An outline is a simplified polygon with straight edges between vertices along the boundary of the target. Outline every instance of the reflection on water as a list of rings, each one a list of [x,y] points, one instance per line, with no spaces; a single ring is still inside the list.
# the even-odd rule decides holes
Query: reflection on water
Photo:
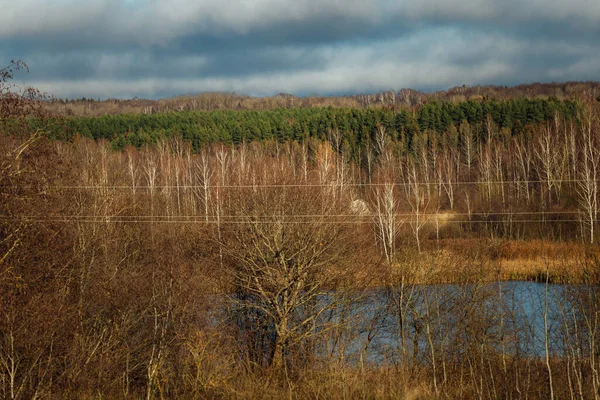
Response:
[[[499,282],[495,283],[458,285],[422,285],[370,290],[361,296],[345,299],[326,298],[324,302],[338,302],[328,317],[331,326],[343,327],[329,331],[329,340],[324,341],[321,351],[332,355],[344,348],[345,357],[377,363],[421,362],[438,356],[458,363],[474,346],[478,346],[477,351],[495,352],[504,356],[535,357],[545,356],[547,347],[550,355],[562,355],[574,340],[586,340],[585,337],[575,337],[576,325],[580,323],[578,304],[572,300],[581,294],[596,289],[589,286],[567,285],[548,285],[531,282]]]
[[[497,282],[490,283],[443,285],[409,285],[349,292],[343,291],[328,292],[299,305],[283,326],[296,327],[293,340],[282,341],[279,334],[282,322],[268,312],[264,301],[286,301],[285,296],[260,300],[257,296],[231,296],[231,301],[222,308],[227,310],[228,325],[221,325],[233,330],[241,357],[251,365],[269,369],[273,364],[275,349],[279,348],[287,370],[301,375],[306,371],[341,371],[357,373],[365,379],[388,379],[410,386],[414,382],[427,383],[437,398],[445,390],[454,390],[447,398],[551,398],[554,389],[562,394],[554,398],[591,398],[600,391],[600,323],[598,286],[584,285],[547,285],[531,282]],[[223,321],[223,315],[214,322]]]

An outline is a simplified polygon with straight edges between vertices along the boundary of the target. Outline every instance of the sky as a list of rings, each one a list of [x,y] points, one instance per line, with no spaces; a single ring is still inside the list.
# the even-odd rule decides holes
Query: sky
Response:
[[[61,98],[159,98],[215,91],[260,96],[288,93],[302,96],[371,93],[409,88],[426,91],[441,90],[463,85],[514,85],[523,83],[583,80],[600,80],[600,0],[221,0],[0,0],[0,68],[16,58],[29,64],[30,73],[17,75],[15,80]]]

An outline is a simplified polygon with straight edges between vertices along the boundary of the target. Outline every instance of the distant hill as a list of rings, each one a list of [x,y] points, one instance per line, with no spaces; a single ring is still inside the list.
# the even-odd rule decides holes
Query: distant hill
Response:
[[[232,93],[204,93],[157,100],[148,100],[136,98],[127,100],[111,99],[100,101],[85,98],[73,100],[55,99],[46,105],[49,112],[60,115],[91,116],[125,114],[147,114],[178,111],[241,110],[270,110],[280,108],[340,107],[349,108],[417,108],[426,103],[433,101],[447,101],[455,103],[467,100],[476,100],[491,99],[500,100],[526,98],[533,99],[555,98],[561,100],[594,100],[600,97],[600,82],[567,82],[565,83],[539,83],[525,84],[512,87],[502,86],[461,86],[442,91],[427,93],[411,89],[392,90],[373,94],[364,94],[344,96],[318,96],[300,97],[284,93],[267,97],[254,97]]]

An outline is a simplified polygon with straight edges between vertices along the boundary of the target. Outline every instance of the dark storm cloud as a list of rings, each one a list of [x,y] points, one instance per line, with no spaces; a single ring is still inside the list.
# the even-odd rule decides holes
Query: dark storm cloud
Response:
[[[0,0],[0,62],[5,64],[11,59],[22,59],[29,63],[31,74],[18,77],[57,96],[116,97],[156,97],[204,91],[234,91],[257,95],[285,92],[300,94],[317,93],[322,94],[353,93],[411,87],[419,89],[440,89],[463,84],[514,84],[531,81],[600,79],[600,27],[600,2],[588,0],[561,2],[554,0],[497,1],[487,0],[364,1],[360,0],[264,0],[223,2],[219,0],[173,0],[168,2],[156,0],[28,0],[12,1]]]

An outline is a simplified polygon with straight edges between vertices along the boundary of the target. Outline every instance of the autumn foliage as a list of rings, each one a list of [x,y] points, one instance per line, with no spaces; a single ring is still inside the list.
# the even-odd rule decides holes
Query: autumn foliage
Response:
[[[0,395],[5,398],[272,398],[446,398],[548,397],[597,398],[600,385],[598,335],[598,189],[600,124],[597,104],[581,103],[574,118],[558,114],[514,135],[487,116],[475,127],[468,123],[450,124],[444,132],[416,130],[409,140],[377,123],[360,150],[351,148],[343,130],[330,129],[321,137],[287,140],[242,141],[238,144],[212,143],[194,147],[182,133],[146,146],[115,150],[110,142],[75,136],[69,141],[52,140],[36,120],[37,99],[2,92],[4,105],[4,120],[25,120],[20,135],[1,133],[0,151]],[[519,304],[507,310],[503,280],[532,278],[543,284],[546,308],[532,311],[543,317],[544,327],[530,327],[515,314]],[[553,281],[583,283],[568,290],[556,289],[555,322],[548,319]]]

